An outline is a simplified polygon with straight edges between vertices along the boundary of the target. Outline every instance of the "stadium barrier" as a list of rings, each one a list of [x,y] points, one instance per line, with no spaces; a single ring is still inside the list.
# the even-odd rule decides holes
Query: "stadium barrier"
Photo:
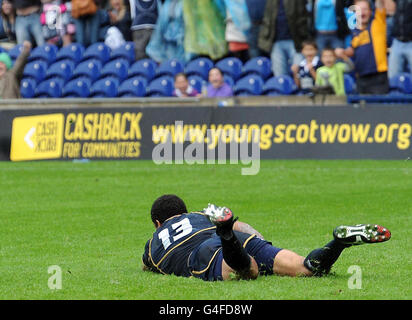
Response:
[[[174,149],[178,143],[189,144],[195,142],[203,144],[205,150],[213,150],[221,143],[227,146],[231,143],[254,142],[260,146],[260,159],[409,159],[411,154],[412,118],[412,105],[347,105],[331,97],[325,100],[325,106],[294,97],[294,101],[278,99],[256,98],[239,98],[223,100],[203,99],[58,99],[5,101],[0,104],[0,160],[18,161],[56,159],[61,160],[88,159],[152,159],[153,150],[159,144],[170,142]],[[259,137],[253,137],[252,130],[259,130]],[[248,129],[244,135],[242,129]]]

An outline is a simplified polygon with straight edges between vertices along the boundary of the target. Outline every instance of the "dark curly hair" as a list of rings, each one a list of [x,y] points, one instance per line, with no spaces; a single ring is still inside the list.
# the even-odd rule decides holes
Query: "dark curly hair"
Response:
[[[182,214],[187,213],[187,209],[185,204],[183,200],[177,196],[172,194],[166,194],[156,199],[153,204],[151,210],[151,219],[156,227],[156,220],[162,224],[168,219],[173,216]]]

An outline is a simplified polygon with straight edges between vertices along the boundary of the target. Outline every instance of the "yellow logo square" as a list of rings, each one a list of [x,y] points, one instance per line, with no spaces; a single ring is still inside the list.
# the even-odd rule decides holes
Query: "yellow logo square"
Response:
[[[13,161],[37,160],[46,159],[53,159],[60,158],[62,153],[64,122],[64,114],[48,114],[46,115],[41,115],[21,117],[17,117],[13,119],[10,158]]]

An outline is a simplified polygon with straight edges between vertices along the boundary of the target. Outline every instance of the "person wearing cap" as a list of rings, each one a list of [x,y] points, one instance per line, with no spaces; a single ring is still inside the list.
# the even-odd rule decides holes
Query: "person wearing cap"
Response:
[[[7,99],[11,99],[20,98],[20,82],[26,62],[31,50],[31,43],[28,41],[23,41],[23,49],[19,57],[18,57],[13,65],[12,61],[9,55],[5,52],[0,53],[0,98]]]

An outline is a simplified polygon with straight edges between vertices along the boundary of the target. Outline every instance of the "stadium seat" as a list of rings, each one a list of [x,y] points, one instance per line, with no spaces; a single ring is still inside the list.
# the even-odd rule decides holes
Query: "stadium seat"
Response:
[[[28,61],[41,60],[45,61],[49,65],[53,63],[56,59],[58,49],[56,45],[48,44],[46,44],[41,46],[37,47],[32,50],[28,59]]]
[[[72,80],[65,85],[63,89],[63,94],[62,92],[63,97],[81,98],[85,98],[89,96],[90,94],[91,81],[89,78],[85,77],[79,77],[79,78]]]
[[[21,53],[23,49],[23,45],[21,44],[17,44],[17,45],[10,49],[8,53],[12,60],[15,61]]]
[[[356,82],[355,81],[352,76],[348,74],[344,74],[344,79],[345,93],[348,94],[355,94],[357,90]]]
[[[122,81],[127,78],[128,74],[129,64],[128,60],[121,58],[122,59],[118,59],[108,62],[103,68],[100,77],[102,78],[106,77],[111,76],[117,77],[120,81]]]
[[[102,42],[98,42],[89,46],[84,53],[83,58],[83,60],[88,60],[93,58],[96,59],[100,60],[102,64],[103,64],[110,60],[111,51],[109,47]]]
[[[61,60],[56,62],[50,66],[47,70],[46,75],[46,79],[54,77],[57,77],[62,79],[66,82],[70,79],[73,73],[74,69],[74,62],[71,60],[66,60],[68,59],[64,60]]]
[[[100,76],[102,65],[100,61],[95,59],[91,59],[80,63],[75,69],[73,73],[72,78],[73,79],[84,76],[89,78],[93,81],[97,80]]]
[[[121,58],[126,59],[131,64],[135,62],[135,46],[134,42],[126,42],[125,44],[111,51],[111,60],[113,60]]]
[[[185,68],[185,72],[187,76],[189,76],[196,75],[201,77],[205,80],[208,81],[208,75],[210,70],[213,66],[214,65],[212,61],[210,59],[206,58],[198,58],[189,62],[188,62]]]
[[[267,80],[264,85],[263,90],[263,94],[268,95],[290,95],[297,91],[297,87],[294,81],[291,76],[285,75],[284,76],[272,77]]]
[[[64,83],[63,79],[57,78],[52,78],[44,81],[39,84],[36,88],[35,93],[35,97],[42,98],[60,98],[62,94],[62,90]]]
[[[191,86],[195,89],[196,89],[198,93],[201,93],[202,91],[203,86],[207,86],[207,83],[201,76],[197,75],[192,75],[188,77],[188,81]]]
[[[174,81],[172,77],[168,76],[164,76],[162,77],[157,78],[150,83],[147,90],[147,96],[158,97],[160,96],[165,97],[171,97],[174,89]]]
[[[396,91],[401,93],[410,94],[412,93],[412,75],[408,73],[401,73],[390,79],[390,86],[391,90]]]
[[[176,59],[172,59],[164,62],[159,65],[156,70],[156,77],[169,76],[170,76],[174,77],[176,74],[184,71],[183,63],[180,61]]]
[[[83,58],[83,56],[85,49],[82,44],[76,43],[72,43],[72,44],[62,47],[57,53],[56,57],[56,61],[68,59],[72,60],[76,64],[78,64]]]
[[[117,78],[113,77],[107,77],[97,81],[93,84],[90,92],[90,96],[94,98],[113,98],[117,96],[118,92],[119,81]]]
[[[234,90],[235,95],[240,95],[244,96],[253,95],[260,95],[262,92],[264,83],[262,79],[259,75],[251,74],[253,75],[248,75],[238,80],[235,85]]]
[[[39,60],[28,63],[25,67],[23,73],[23,77],[26,78],[31,78],[35,80],[38,83],[44,80],[46,76],[47,66],[47,62],[46,62],[42,60]]]
[[[150,81],[155,77],[155,73],[157,66],[156,62],[150,59],[143,59],[136,62],[130,67],[128,77],[141,76],[145,77],[148,81]]]
[[[271,60],[269,58],[265,57],[255,57],[257,58],[253,58],[247,62],[246,63],[243,67],[242,72],[242,77],[247,75],[250,74],[256,74],[260,75],[263,80],[265,80],[269,78],[272,74],[271,68],[272,68]]]
[[[146,95],[146,91],[147,81],[146,79],[140,76],[135,76],[137,77],[130,78],[124,81],[120,86],[118,91],[118,95],[121,97],[143,97]]]
[[[216,63],[216,67],[220,69],[223,73],[230,76],[236,81],[239,79],[242,73],[242,69],[243,65],[240,59],[233,57],[230,57],[223,59]]]
[[[20,84],[20,92],[22,97],[25,98],[32,98],[35,96],[35,92],[36,86],[37,85],[35,80],[31,78],[22,79],[22,80]]]
[[[235,82],[232,77],[228,75],[224,75],[224,82],[226,83],[233,88],[235,84]]]

